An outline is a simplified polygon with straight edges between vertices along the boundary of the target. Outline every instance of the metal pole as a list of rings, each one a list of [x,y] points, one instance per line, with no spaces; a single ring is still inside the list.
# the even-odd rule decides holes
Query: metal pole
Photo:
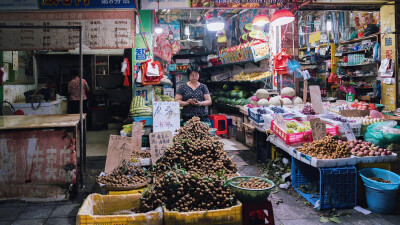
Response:
[[[83,64],[82,45],[82,26],[80,26],[79,31],[79,67],[80,83],[79,87],[80,89],[80,140],[79,138],[80,144],[80,149],[81,177],[82,181],[83,179],[83,172],[85,172],[85,160],[86,156],[84,151],[83,140],[84,132],[83,125],[84,127],[83,114],[83,94],[82,90],[83,84],[82,79],[83,81]]]

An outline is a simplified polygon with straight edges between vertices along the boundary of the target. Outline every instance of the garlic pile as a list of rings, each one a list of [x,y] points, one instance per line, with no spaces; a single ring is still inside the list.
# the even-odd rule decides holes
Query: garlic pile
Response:
[[[363,125],[367,125],[372,124],[378,122],[382,122],[385,120],[377,118],[372,118],[371,116],[367,116],[365,117],[349,117],[349,119],[353,120],[357,120],[355,121],[362,123]]]

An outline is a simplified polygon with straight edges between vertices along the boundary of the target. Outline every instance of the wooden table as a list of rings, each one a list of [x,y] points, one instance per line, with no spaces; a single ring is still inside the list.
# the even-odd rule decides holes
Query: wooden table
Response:
[[[80,114],[68,114],[66,115],[37,115],[15,116],[0,116],[0,199],[16,198],[20,198],[60,199],[66,198],[62,194],[65,189],[70,189],[73,185],[77,188],[78,182],[82,182],[86,163],[86,114],[84,114],[82,123],[84,128],[79,138],[82,138],[84,144],[80,146],[80,155],[79,170],[77,166],[76,142],[80,123]],[[78,170],[79,179],[76,183],[76,176]]]

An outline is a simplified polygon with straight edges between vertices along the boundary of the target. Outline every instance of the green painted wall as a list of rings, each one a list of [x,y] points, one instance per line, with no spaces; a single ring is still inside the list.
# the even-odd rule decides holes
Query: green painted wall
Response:
[[[152,28],[152,11],[150,10],[139,10],[139,13],[143,27],[145,37],[146,37],[147,42],[152,54],[152,34],[151,36]],[[146,48],[145,40],[144,40],[143,36],[135,31],[135,47],[132,52],[132,67],[134,71],[134,69],[137,62],[143,62],[141,61],[136,61],[136,54],[135,52],[136,48]],[[132,91],[134,97],[135,95],[136,85],[132,85]],[[139,21],[135,23],[137,24],[135,25],[139,24],[139,31],[142,32],[142,27],[140,23],[140,21]],[[135,26],[135,30],[137,30],[136,28]],[[132,78],[133,80],[133,75]]]

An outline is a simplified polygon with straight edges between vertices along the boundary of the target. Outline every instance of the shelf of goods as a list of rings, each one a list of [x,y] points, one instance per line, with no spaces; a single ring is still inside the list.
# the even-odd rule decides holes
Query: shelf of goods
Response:
[[[214,66],[206,67],[201,68],[202,71],[205,71],[218,69],[226,67],[241,66],[243,69],[245,65],[246,64],[251,63],[259,67],[260,66],[260,62],[256,62],[252,60],[250,61],[246,61],[231,63],[223,64]]]
[[[362,41],[371,39],[376,38],[374,39],[379,39],[378,36],[379,38],[379,34],[375,34],[365,37],[357,38],[346,41],[340,42],[340,45],[348,44]]]

